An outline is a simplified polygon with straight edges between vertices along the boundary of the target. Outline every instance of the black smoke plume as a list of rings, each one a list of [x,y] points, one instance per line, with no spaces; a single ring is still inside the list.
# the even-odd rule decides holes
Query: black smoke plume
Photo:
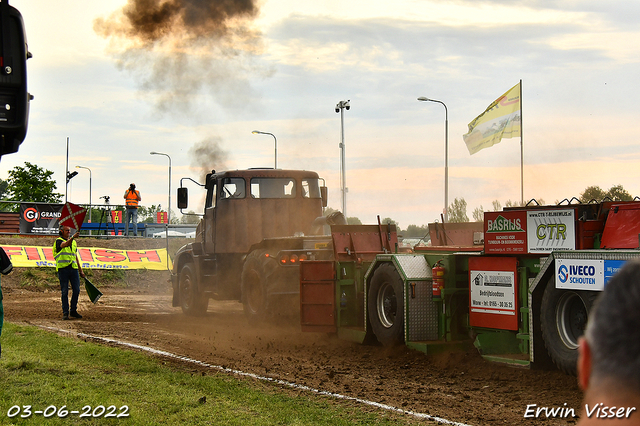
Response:
[[[226,170],[227,152],[220,147],[221,139],[216,137],[212,137],[201,141],[192,146],[189,150],[189,156],[191,160],[191,168],[199,174],[199,181],[203,183],[205,182],[206,174],[211,172],[213,170]]]
[[[145,95],[150,96],[159,112],[192,117],[196,113],[204,114],[208,102],[213,102],[226,109],[239,109],[249,104],[248,99],[254,94],[248,78],[256,74],[263,76],[271,73],[256,64],[256,59],[262,50],[261,34],[253,25],[259,11],[253,0],[129,0],[127,5],[107,18],[95,19],[93,30],[110,41],[109,50],[114,56],[119,67],[132,75]]]

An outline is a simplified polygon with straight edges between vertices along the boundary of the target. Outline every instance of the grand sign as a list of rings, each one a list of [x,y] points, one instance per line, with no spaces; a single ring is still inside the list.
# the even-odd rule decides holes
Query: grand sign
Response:
[[[20,219],[19,228],[21,234],[40,234],[53,235],[58,233],[58,222],[61,216],[61,211],[64,204],[32,203],[20,203]]]

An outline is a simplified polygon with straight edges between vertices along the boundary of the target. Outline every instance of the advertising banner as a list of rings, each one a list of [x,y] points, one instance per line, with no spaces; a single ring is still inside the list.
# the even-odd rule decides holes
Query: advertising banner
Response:
[[[168,223],[168,213],[166,212],[157,212],[157,223]]]
[[[485,212],[485,226],[484,230],[485,244],[485,252],[493,254],[547,254],[555,251],[574,250],[576,245],[575,218],[575,211],[571,209],[564,209],[560,210],[507,211],[497,212]]]
[[[517,258],[477,258],[471,257],[469,261],[470,326],[494,328],[508,330],[518,330],[517,301]]]
[[[596,260],[564,259],[556,259],[555,263],[556,273],[556,288],[576,290],[581,290],[602,291],[611,277],[622,267],[625,261],[619,260]]]
[[[20,208],[20,219],[19,228],[21,234],[37,234],[54,235],[58,234],[58,222],[61,216],[62,204],[32,203],[21,203]]]
[[[521,211],[511,212],[505,211],[503,212],[485,212],[485,226],[484,233],[486,253],[501,254],[519,254],[527,253],[526,211]]]
[[[171,265],[167,266],[167,249],[133,250],[119,250],[89,247],[91,248],[78,248],[78,256],[83,268],[92,269],[136,269],[165,270],[170,269]],[[52,247],[40,246],[13,246],[3,245],[2,247],[10,258],[14,267],[55,267]]]
[[[552,251],[569,250],[575,250],[575,212],[572,208],[562,210],[553,210],[527,211],[527,231],[528,253],[551,253]]]
[[[556,288],[580,290],[585,290],[600,291],[604,289],[604,260],[556,259],[555,263],[556,267]]]
[[[620,270],[626,261],[620,260],[604,260],[604,283],[606,287],[606,285],[612,276]]]
[[[111,219],[113,224],[123,223],[122,212],[123,211],[111,211]]]

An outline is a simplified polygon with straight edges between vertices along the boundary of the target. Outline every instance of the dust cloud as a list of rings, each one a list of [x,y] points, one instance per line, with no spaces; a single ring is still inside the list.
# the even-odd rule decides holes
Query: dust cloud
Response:
[[[109,50],[119,67],[132,75],[142,93],[151,98],[159,113],[192,117],[203,113],[203,105],[212,102],[225,109],[241,109],[249,104],[248,100],[255,95],[250,83],[250,77],[267,77],[271,72],[259,65],[257,59],[263,50],[261,33],[253,24],[260,10],[253,0],[131,0],[122,8],[106,18],[99,18],[94,21],[94,32],[109,40]]]

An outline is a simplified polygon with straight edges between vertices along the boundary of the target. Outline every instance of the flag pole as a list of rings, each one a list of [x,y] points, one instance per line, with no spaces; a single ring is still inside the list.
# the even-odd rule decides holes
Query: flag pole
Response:
[[[521,130],[520,128],[521,134],[521,205],[524,205],[523,176],[523,126],[522,122],[523,118],[522,101],[522,80],[520,80],[520,122]]]
[[[68,179],[69,173],[68,169],[69,149],[69,137],[67,137],[66,144],[66,162],[65,181],[66,181],[65,188],[65,204],[67,201],[68,187],[69,177]]]

